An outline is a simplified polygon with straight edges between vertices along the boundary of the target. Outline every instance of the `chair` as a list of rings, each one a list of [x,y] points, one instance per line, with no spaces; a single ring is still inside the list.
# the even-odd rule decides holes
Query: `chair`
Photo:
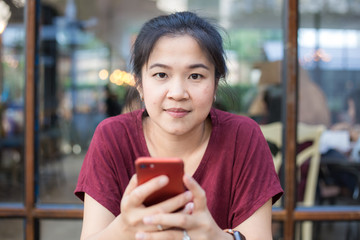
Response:
[[[276,172],[279,173],[281,165],[282,165],[282,154],[281,150],[282,146],[282,123],[280,122],[275,122],[268,124],[260,125],[261,130],[267,141],[273,144],[279,149],[273,157],[274,164]]]
[[[311,144],[305,148],[296,155],[296,165],[299,172],[301,166],[309,159],[309,165],[307,173],[303,199],[297,203],[300,206],[314,206],[315,201],[320,162],[320,154],[319,147],[321,134],[326,128],[322,125],[310,125],[299,122],[297,132],[297,142],[298,146],[308,142]],[[270,124],[260,125],[260,127],[267,141],[276,145],[280,149],[273,158],[274,162],[275,170],[279,173],[282,162],[282,156],[281,152],[282,144],[282,122],[275,122]],[[301,231],[302,239],[308,240],[312,239],[312,223],[307,221],[301,225]],[[300,239],[300,230],[297,234],[297,239]]]

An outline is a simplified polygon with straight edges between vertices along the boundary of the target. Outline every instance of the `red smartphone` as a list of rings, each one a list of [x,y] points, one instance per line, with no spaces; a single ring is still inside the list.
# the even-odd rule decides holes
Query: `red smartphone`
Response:
[[[135,161],[136,173],[137,171],[138,184],[140,185],[157,176],[164,175],[168,176],[170,182],[165,186],[152,194],[144,201],[144,205],[149,206],[161,202],[177,195],[186,191],[186,189],[183,183],[184,168],[184,164],[181,158],[160,158],[144,157],[140,157]]]

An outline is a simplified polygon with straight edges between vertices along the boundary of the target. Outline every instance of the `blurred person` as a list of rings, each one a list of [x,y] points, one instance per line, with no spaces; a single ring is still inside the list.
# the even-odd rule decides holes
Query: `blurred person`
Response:
[[[104,87],[105,91],[105,96],[106,112],[106,116],[108,117],[115,116],[121,113],[122,109],[122,107],[120,103],[119,104],[117,95],[112,92],[109,85],[107,85]]]
[[[283,91],[282,90],[282,79],[281,75],[282,71],[282,61],[275,61],[271,62],[256,63],[254,69],[261,69],[261,73],[258,85],[258,93],[250,105],[248,112],[248,115],[257,120],[260,124],[264,124],[281,120],[281,104]],[[299,73],[298,120],[300,122],[308,124],[321,124],[328,127],[330,124],[330,112],[327,104],[327,100],[325,95],[321,88],[311,79],[307,71],[303,68],[299,67]]]
[[[360,89],[355,89],[347,96],[346,101],[346,107],[347,111],[344,118],[342,122],[334,124],[331,128],[333,130],[344,130],[349,132],[350,141],[352,142],[356,142],[359,138],[360,134]]]

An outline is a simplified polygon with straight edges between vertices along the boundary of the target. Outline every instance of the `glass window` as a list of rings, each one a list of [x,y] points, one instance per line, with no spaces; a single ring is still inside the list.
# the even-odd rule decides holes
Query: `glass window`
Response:
[[[8,5],[5,1],[0,1],[0,93],[0,202],[20,202],[23,198],[24,184],[23,180],[24,164],[24,107],[25,65],[25,51],[24,47],[25,39],[24,16],[23,12],[24,10],[22,3]]]
[[[80,239],[81,229],[82,222],[78,220],[41,220],[40,223],[40,239],[43,240],[52,240],[73,239]]]
[[[273,238],[271,239],[275,240],[279,240],[284,239],[283,234],[283,223],[278,221],[273,221],[272,226],[272,230]]]
[[[312,204],[327,205],[359,205],[359,195],[360,157],[359,153],[360,139],[360,64],[360,33],[359,26],[353,23],[360,21],[360,6],[356,1],[322,2],[314,3],[313,1],[301,0],[300,5],[300,27],[298,32],[299,62],[300,71],[299,86],[299,107],[298,118],[299,122],[314,125],[323,125],[324,129],[321,134],[318,148],[320,160],[312,166],[317,169],[316,173],[311,173],[312,159],[305,161],[299,172],[300,185],[298,197],[303,198],[305,189],[309,184],[313,186]],[[307,143],[303,144],[299,143],[299,151],[306,148]],[[308,176],[313,174],[317,175],[317,171],[319,175],[310,180]]]
[[[93,133],[98,123],[106,117],[105,92],[105,86],[109,85],[114,94],[123,93],[123,88],[109,82],[111,58],[117,59],[116,53],[112,56],[110,45],[96,33],[105,25],[100,20],[96,11],[96,1],[91,2],[85,1],[68,1],[60,4],[53,1],[42,1],[41,9],[40,44],[40,80],[37,87],[38,91],[39,133],[37,149],[38,153],[39,192],[38,201],[42,203],[81,203],[73,194],[82,162]],[[115,102],[118,107],[118,115],[121,107],[121,95]],[[124,69],[124,64],[120,63],[118,67]],[[83,12],[79,9],[85,9],[85,3],[87,11]]]
[[[23,225],[24,227],[24,221],[21,219],[0,219],[0,231],[1,239],[6,240],[12,240],[25,239],[24,236],[24,230]]]
[[[298,239],[306,239],[327,240],[350,239],[356,239],[360,238],[358,228],[359,230],[359,221],[315,221],[317,222],[311,221],[305,221],[303,222],[297,222],[295,226],[295,234]]]

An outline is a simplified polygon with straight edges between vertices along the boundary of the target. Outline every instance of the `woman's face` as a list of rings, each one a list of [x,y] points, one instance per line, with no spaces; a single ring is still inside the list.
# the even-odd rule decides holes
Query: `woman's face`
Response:
[[[165,36],[160,38],[155,45],[151,53],[148,61],[142,68],[142,86],[138,89],[144,98],[144,102],[148,113],[150,117],[150,123],[154,127],[171,134],[178,135],[182,135],[197,129],[201,128],[210,111],[213,102],[215,91],[215,67],[209,60],[206,54],[192,37],[186,35],[184,36]]]

